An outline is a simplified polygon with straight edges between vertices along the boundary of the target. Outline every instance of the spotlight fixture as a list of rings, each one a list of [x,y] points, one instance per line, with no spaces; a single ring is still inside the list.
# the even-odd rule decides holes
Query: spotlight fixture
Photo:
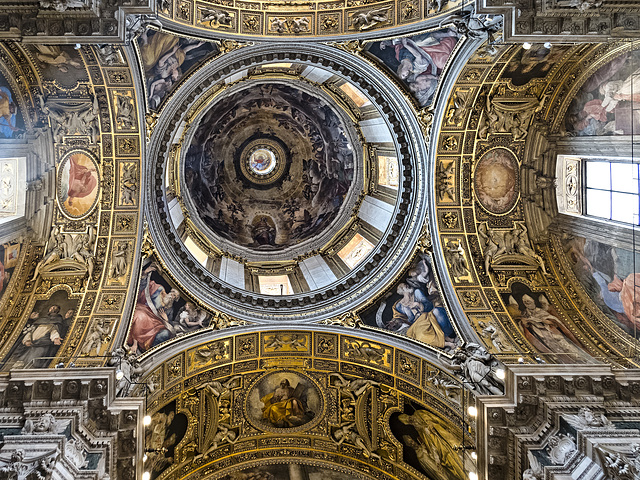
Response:
[[[143,425],[145,426],[149,426],[151,423],[151,416],[147,415],[146,414],[143,418]]]
[[[531,49],[532,45],[532,44],[528,42],[524,42],[522,46],[523,48],[523,49],[527,50]]]
[[[506,376],[506,373],[504,369],[502,368],[498,368],[495,373],[496,373],[496,377],[501,380],[504,380]]]
[[[121,370],[117,370],[115,376],[116,380],[120,380],[124,378],[124,372]]]
[[[545,41],[544,46],[546,49],[551,49],[552,46],[551,42],[546,42]]]
[[[471,471],[468,476],[469,478],[469,480],[478,480],[478,476],[476,472]]]
[[[142,480],[150,480],[150,476],[151,478],[150,472],[146,471],[145,471],[142,476]]]
[[[522,364],[524,363],[524,359],[523,357],[519,357],[518,359],[518,363]]]
[[[477,455],[476,451],[472,451],[471,454],[471,456],[473,460],[477,460]]]
[[[477,413],[477,408],[474,406],[469,406],[467,412],[468,410],[468,414],[473,417],[476,417],[478,412]]]
[[[148,455],[145,453],[142,458],[142,462],[145,463],[148,459]]]
[[[81,45],[80,43],[76,43],[74,47],[76,50],[80,50],[81,49]]]

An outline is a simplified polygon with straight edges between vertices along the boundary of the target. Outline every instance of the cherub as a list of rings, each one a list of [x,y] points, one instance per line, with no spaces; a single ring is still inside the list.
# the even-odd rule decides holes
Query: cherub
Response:
[[[380,383],[372,380],[359,378],[359,379],[348,380],[338,373],[331,373],[329,377],[338,379],[334,382],[333,386],[339,388],[340,392],[351,398],[354,401],[367,390],[366,389],[372,386],[379,386]]]
[[[109,333],[109,324],[102,318],[95,323],[91,332],[87,338],[81,352],[85,355],[90,355],[91,351],[95,348],[96,355],[100,355],[103,341],[106,340]]]

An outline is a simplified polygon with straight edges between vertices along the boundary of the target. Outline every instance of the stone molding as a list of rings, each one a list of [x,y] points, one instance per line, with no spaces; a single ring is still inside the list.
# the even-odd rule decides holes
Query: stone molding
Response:
[[[478,474],[480,480],[498,478],[548,479],[577,478],[578,471],[587,472],[583,478],[596,479],[605,478],[606,458],[615,459],[617,454],[631,462],[636,457],[629,445],[640,442],[640,431],[635,427],[640,414],[640,369],[617,370],[605,365],[541,365],[509,365],[506,380],[506,393],[502,396],[476,396],[477,418]]]
[[[140,478],[143,463],[137,461],[137,455],[145,449],[142,421],[145,399],[140,397],[116,398],[116,385],[115,368],[94,368],[89,369],[43,369],[15,370],[0,377],[0,430],[3,434],[3,443],[0,449],[0,470],[16,473],[17,478],[41,478],[102,480],[110,478],[115,480]]]

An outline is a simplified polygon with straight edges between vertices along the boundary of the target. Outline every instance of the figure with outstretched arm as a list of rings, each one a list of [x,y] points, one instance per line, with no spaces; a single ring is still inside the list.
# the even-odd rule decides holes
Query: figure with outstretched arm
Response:
[[[181,296],[175,288],[167,292],[163,285],[157,283],[149,277],[157,269],[153,265],[144,270],[140,285],[138,297],[127,344],[131,346],[133,351],[143,352],[175,336],[176,332],[171,322],[173,315],[173,305]]]

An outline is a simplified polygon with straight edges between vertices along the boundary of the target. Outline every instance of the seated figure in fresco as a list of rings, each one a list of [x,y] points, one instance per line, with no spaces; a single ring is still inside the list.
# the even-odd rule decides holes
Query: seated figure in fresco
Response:
[[[68,311],[64,319],[60,313],[60,305],[51,305],[47,313],[35,311],[29,316],[29,322],[23,331],[23,336],[18,347],[9,360],[15,361],[13,368],[46,368],[61,345],[63,340],[62,336],[64,331],[69,325],[69,319],[73,317],[74,310]]]
[[[303,398],[303,386],[299,384],[295,389],[291,387],[288,379],[283,379],[278,387],[273,392],[268,394],[261,399],[264,406],[262,411],[264,419],[268,420],[273,426],[280,427],[291,427],[301,425],[305,423],[312,418],[313,413],[307,411],[306,404]]]
[[[449,30],[444,32],[436,32],[409,38],[404,38],[381,42],[380,48],[384,49],[388,46],[392,46],[395,50],[396,58],[399,63],[397,74],[400,79],[413,82],[417,76],[425,72],[436,76],[444,67],[457,42],[456,32]]]
[[[17,108],[12,98],[11,93],[6,87],[0,87],[0,133],[9,138],[13,137],[13,133],[21,129],[15,127],[16,121],[16,116]]]
[[[151,273],[157,269],[153,266],[149,266],[143,273],[140,285],[139,293],[127,342],[134,352],[143,352],[154,346],[174,337],[176,333],[175,328],[171,322],[173,315],[173,304],[181,297],[177,289],[171,289],[168,293],[163,286],[150,279]]]
[[[434,308],[432,303],[421,290],[411,287],[405,283],[401,283],[397,289],[397,293],[404,296],[394,304],[393,319],[396,323],[406,326],[406,335],[433,346],[441,348],[456,348],[452,337],[445,334],[444,327],[449,334],[453,331],[442,307]],[[405,329],[400,327],[399,331]]]
[[[557,316],[552,313],[549,302],[543,294],[538,297],[538,301],[542,307],[538,307],[535,300],[529,294],[523,294],[522,299],[524,309],[520,310],[519,305],[511,295],[509,299],[508,311],[514,319],[519,320],[520,326],[526,339],[541,352],[550,354],[560,363],[572,363],[593,362],[594,360],[582,349],[579,341],[568,328],[564,326]]]
[[[266,217],[261,217],[257,223],[252,227],[252,235],[254,242],[256,246],[268,245],[275,246],[276,233],[276,229],[268,223]]]
[[[393,318],[388,326],[398,333],[404,333],[410,337],[439,348],[455,348],[455,340],[456,334],[449,320],[445,309],[440,305],[439,294],[431,275],[431,270],[423,258],[409,274],[405,281],[397,286],[397,293],[403,297],[396,301],[393,307]]]

